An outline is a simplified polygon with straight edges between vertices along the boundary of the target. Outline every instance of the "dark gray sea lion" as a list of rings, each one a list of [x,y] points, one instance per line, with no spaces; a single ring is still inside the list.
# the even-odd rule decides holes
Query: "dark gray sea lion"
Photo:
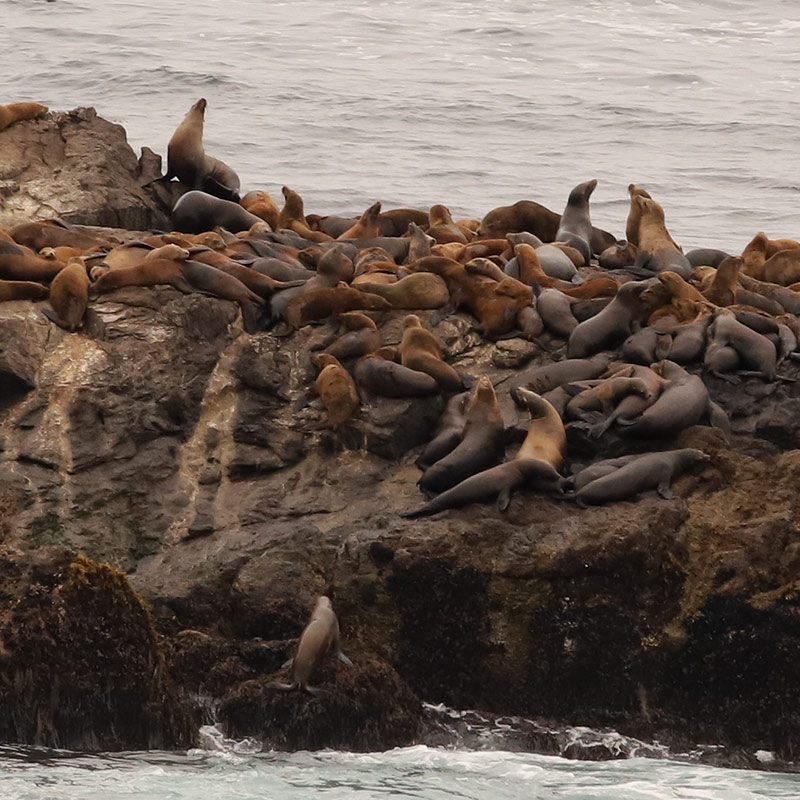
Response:
[[[309,682],[313,674],[328,654],[332,654],[348,666],[352,666],[352,661],[340,650],[338,620],[332,608],[330,600],[327,596],[319,596],[309,622],[301,635],[295,656],[282,666],[290,668],[291,684],[275,682],[268,683],[267,687],[285,691],[300,690],[313,695],[317,695],[324,691],[310,686]]]
[[[434,377],[403,366],[375,355],[370,354],[360,359],[353,368],[353,375],[359,387],[379,396],[394,397],[420,397],[438,393],[439,389]]]
[[[732,257],[723,251],[710,248],[698,248],[689,251],[685,255],[686,259],[693,268],[700,266],[710,266],[716,268],[727,258]]]
[[[670,487],[673,478],[696,464],[710,462],[710,457],[702,451],[694,449],[682,449],[643,455],[604,476],[591,481],[569,497],[580,506],[626,500],[642,492],[654,489],[666,500],[673,496]]]
[[[591,240],[592,236],[592,226],[590,216],[589,198],[597,185],[597,180],[591,180],[580,184],[571,191],[555,237],[556,241],[563,242],[577,249],[584,257],[585,265],[589,265],[592,254]]]
[[[235,232],[249,230],[253,225],[262,221],[254,215],[248,212],[238,203],[216,197],[203,191],[189,191],[179,198],[171,213],[172,226],[177,230],[186,233],[200,233],[213,230],[217,225]]]
[[[536,298],[536,308],[546,328],[554,334],[565,339],[570,337],[579,324],[572,312],[572,299],[557,289],[543,289]]]
[[[549,463],[534,459],[514,459],[474,475],[439,495],[421,508],[401,515],[406,518],[414,518],[431,515],[447,509],[460,507],[472,503],[485,502],[497,499],[500,511],[507,509],[512,494],[517,489],[522,487],[537,488],[550,493],[559,491],[563,479]]]
[[[240,178],[230,167],[220,160],[205,155],[203,144],[204,117],[207,101],[201,98],[191,108],[182,122],[173,134],[168,146],[168,163],[166,181],[176,177],[187,186],[193,189],[200,189],[222,199],[239,202]]]
[[[635,244],[626,240],[618,240],[612,245],[608,247],[600,253],[598,260],[601,267],[611,270],[618,269],[624,269],[634,264],[638,256],[639,250]]]
[[[624,466],[641,457],[641,454],[632,454],[616,458],[603,460],[592,464],[574,473],[564,480],[564,489],[569,489],[576,492],[591,482],[605,476],[617,471],[620,467]]]
[[[530,369],[516,375],[510,385],[511,391],[522,386],[542,395],[569,382],[594,379],[603,374],[608,367],[611,357],[608,353],[601,353],[591,358],[583,359],[566,359]]]
[[[441,492],[450,488],[466,478],[488,468],[502,459],[504,450],[504,425],[492,383],[487,376],[481,376],[473,391],[466,414],[466,419],[462,440],[454,449],[427,469],[419,481],[420,488],[427,492]]]
[[[472,393],[467,391],[451,397],[440,419],[436,434],[416,462],[416,466],[424,471],[454,450],[462,440],[467,419],[467,411]]]
[[[709,346],[712,342],[721,347],[729,346],[736,350],[743,366],[749,370],[761,375],[768,381],[774,381],[777,369],[777,353],[775,345],[766,337],[738,321],[732,312],[727,311],[718,314],[708,328]]]

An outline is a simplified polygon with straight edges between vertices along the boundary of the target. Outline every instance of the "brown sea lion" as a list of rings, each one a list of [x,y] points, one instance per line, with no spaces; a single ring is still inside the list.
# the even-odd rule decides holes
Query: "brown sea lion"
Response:
[[[234,201],[239,201],[238,191],[240,187],[239,177],[228,165],[217,159],[205,155],[203,144],[204,117],[207,101],[201,97],[191,108],[169,141],[167,152],[167,166],[166,181],[176,177],[180,182],[193,189],[199,189],[222,199]]]
[[[186,193],[178,199],[171,213],[171,222],[176,231],[193,234],[208,232],[217,227],[221,227],[230,231],[237,232],[248,230],[255,224],[261,222],[260,218],[244,209],[239,203],[223,199],[203,191],[194,190]]]
[[[52,321],[67,331],[73,332],[82,326],[89,299],[89,287],[90,283],[85,263],[79,258],[72,258],[53,280],[50,286],[49,297],[52,311],[46,309],[42,312]]]
[[[556,241],[565,243],[578,250],[584,258],[584,265],[588,266],[591,260],[592,254],[591,240],[592,236],[592,227],[590,215],[589,199],[597,185],[597,180],[590,180],[578,185],[571,191],[564,211],[561,216],[559,226],[555,237]]]
[[[29,300],[36,301],[44,299],[49,296],[49,289],[40,283],[27,281],[16,281],[0,280],[0,302],[19,300]]]
[[[631,394],[635,394],[646,399],[652,399],[652,390],[642,379],[633,377],[609,377],[593,387],[580,382],[567,384],[563,387],[568,393],[577,392],[566,406],[566,415],[571,419],[581,421],[589,421],[589,412],[600,412],[604,414],[611,414],[615,406]]]
[[[655,273],[670,270],[676,273],[686,280],[690,278],[692,268],[688,261],[674,241],[666,228],[664,210],[656,201],[636,194],[632,199],[632,203],[638,207],[639,218],[638,233],[638,246],[640,251],[634,266],[637,270]]]
[[[629,379],[637,380],[645,387],[645,391],[639,391],[629,394],[620,401],[603,422],[597,424],[590,429],[589,435],[595,438],[599,438],[618,420],[630,420],[639,416],[657,400],[665,385],[665,379],[649,367],[642,365],[632,365],[625,373]],[[624,374],[619,370],[615,375]],[[614,380],[615,376],[610,377]]]
[[[309,622],[302,632],[295,656],[282,666],[290,668],[291,683],[287,684],[276,682],[267,683],[267,687],[284,691],[300,690],[316,696],[325,691],[310,686],[309,682],[313,674],[326,656],[330,653],[347,665],[352,666],[352,661],[341,651],[339,641],[339,625],[328,596],[319,596]]]
[[[43,258],[33,252],[28,248],[0,239],[0,279],[20,281],[50,281],[63,269],[64,264],[59,261]]]
[[[0,105],[0,131],[19,121],[35,119],[48,112],[49,109],[44,105],[34,102],[19,102],[5,105]]]
[[[738,278],[740,271],[744,265],[744,259],[737,257],[727,257],[720,262],[716,269],[713,279],[707,288],[701,291],[702,296],[710,303],[723,307],[729,306],[736,302],[736,294],[738,287]]]
[[[426,492],[443,492],[466,478],[492,466],[502,459],[504,451],[504,425],[492,382],[487,376],[483,375],[478,380],[472,392],[467,408],[463,436],[459,444],[425,471],[417,484]]]
[[[460,392],[464,388],[462,379],[458,372],[445,362],[442,357],[441,348],[438,341],[434,335],[423,327],[419,318],[415,315],[407,315],[403,321],[403,334],[400,346],[400,358],[403,365],[430,375],[434,378],[442,391],[449,392]]]
[[[359,291],[343,284],[338,286],[313,289],[291,299],[286,307],[284,318],[290,328],[295,329],[311,322],[329,317],[336,317],[343,312],[357,310],[368,310],[381,311],[391,309],[391,304],[383,298],[371,293]]]
[[[105,246],[110,244],[90,234],[84,233],[57,221],[51,220],[50,221],[21,223],[12,227],[9,232],[14,241],[21,246],[27,247],[37,252],[46,247],[73,247],[83,252],[92,249]]]
[[[382,232],[379,220],[379,216],[381,209],[381,202],[376,202],[365,210],[357,222],[351,227],[337,237],[338,240],[365,238],[376,238],[381,236]]]
[[[331,241],[332,237],[320,231],[314,231],[309,227],[304,214],[303,201],[298,193],[285,186],[281,189],[285,199],[284,207],[280,212],[278,224],[279,229],[286,229],[294,231],[307,240],[318,242]]]
[[[673,498],[670,486],[672,479],[694,465],[710,461],[710,457],[702,451],[694,449],[678,450],[646,454],[639,457],[609,474],[591,481],[569,497],[582,507],[588,504],[599,504],[630,499],[642,492],[654,489],[665,499]]]
[[[565,428],[561,416],[548,400],[528,389],[521,387],[512,392],[512,397],[517,404],[530,411],[531,419],[526,437],[514,459],[531,459],[540,460],[550,464],[556,470],[560,469],[566,453],[567,443]]]
[[[739,282],[744,289],[753,293],[760,295],[777,304],[789,313],[800,315],[800,296],[789,288],[755,279],[745,274],[740,273]],[[737,300],[740,294],[737,289]]]
[[[430,375],[414,370],[375,354],[369,354],[358,360],[352,370],[358,386],[375,395],[390,397],[422,397],[440,392],[438,385]]]
[[[429,212],[429,223],[427,234],[436,240],[438,243],[443,244],[452,242],[457,243],[466,244],[468,239],[463,230],[458,227],[453,220],[449,210],[445,205],[437,204],[432,206]]]
[[[800,249],[786,249],[775,253],[766,260],[763,267],[763,280],[770,283],[774,283],[783,286],[788,286],[800,280]]]
[[[504,206],[493,209],[484,216],[477,231],[477,239],[490,239],[503,238],[509,233],[525,231],[532,233],[537,236],[544,242],[550,242],[554,240],[560,221],[560,215],[535,202],[522,200],[508,206]]]
[[[382,336],[375,323],[369,316],[357,311],[341,313],[338,320],[341,327],[345,328],[348,332],[336,339],[326,347],[326,352],[340,360],[360,357],[378,350],[383,346]]]
[[[311,356],[312,363],[320,369],[319,373],[313,386],[313,392],[319,395],[326,410],[331,428],[335,431],[356,412],[360,406],[360,401],[356,385],[353,379],[347,371],[335,357],[329,353],[316,353]]]
[[[497,500],[499,510],[503,511],[507,509],[512,493],[520,487],[536,488],[549,493],[558,492],[564,480],[549,463],[536,459],[527,459],[521,458],[512,460],[471,476],[450,489],[440,494],[421,508],[400,515],[411,519],[434,514],[444,510],[459,507],[473,503]]]
[[[123,268],[112,270],[101,267],[95,267],[92,271],[93,282],[90,291],[92,296],[108,293],[117,289],[132,286],[145,286],[170,285],[184,293],[191,293],[193,288],[184,277],[179,262],[167,259],[161,259],[143,263],[135,267]]]
[[[241,198],[240,203],[245,210],[267,222],[273,230],[277,230],[280,211],[278,206],[269,193],[263,190],[255,190],[248,193]]]
[[[649,310],[640,297],[650,284],[646,281],[631,281],[620,286],[613,300],[599,314],[577,325],[570,335],[568,346],[568,357],[573,358],[581,358],[589,356],[601,350],[613,347],[619,344],[632,333],[632,326],[643,321]]]
[[[409,247],[407,256],[404,263],[411,264],[425,257],[431,256],[432,252],[431,248],[435,241],[432,237],[428,236],[418,224],[411,222],[408,227],[407,232],[409,240]]]
[[[305,285],[304,280],[286,281],[279,281],[248,267],[229,258],[223,253],[205,248],[194,248],[190,251],[192,260],[213,267],[234,277],[240,281],[249,289],[264,299],[269,299],[277,292]]]

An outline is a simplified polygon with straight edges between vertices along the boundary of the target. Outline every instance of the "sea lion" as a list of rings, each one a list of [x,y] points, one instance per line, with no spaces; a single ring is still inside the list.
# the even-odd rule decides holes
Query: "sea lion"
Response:
[[[518,263],[519,272],[518,279],[530,286],[538,285],[544,288],[572,288],[580,277],[574,265],[567,258],[568,266],[562,265],[555,269],[551,267],[549,271],[545,269],[539,258],[539,250],[527,243],[519,243],[514,248],[514,254]]]
[[[495,464],[502,459],[504,451],[504,424],[491,380],[483,374],[478,380],[472,392],[466,410],[462,437],[458,445],[426,469],[417,484],[423,491],[438,493],[446,490],[463,480]]]
[[[325,657],[330,653],[348,666],[352,666],[352,661],[340,650],[339,635],[339,624],[330,600],[327,596],[319,596],[309,622],[303,631],[300,638],[295,656],[282,666],[290,668],[291,683],[269,682],[268,687],[284,691],[299,690],[317,696],[325,691],[309,685],[310,679]]]
[[[601,350],[616,346],[631,334],[634,325],[644,320],[648,310],[641,298],[642,293],[651,285],[646,281],[631,281],[620,286],[613,300],[597,315],[579,324],[571,333],[568,344],[568,357],[573,358],[581,358],[589,356]]]
[[[94,236],[75,229],[59,221],[50,220],[42,222],[31,222],[21,223],[12,227],[9,232],[14,241],[19,245],[37,252],[46,247],[73,247],[83,252],[110,244]]]
[[[512,460],[471,476],[450,489],[440,494],[421,508],[400,515],[410,519],[431,515],[443,510],[460,507],[472,503],[489,501],[497,498],[499,511],[507,510],[511,496],[516,489],[525,486],[552,493],[560,490],[563,479],[551,464],[537,459],[527,459],[521,458]]]
[[[692,268],[688,261],[674,241],[666,228],[664,210],[656,201],[636,194],[632,199],[632,204],[637,206],[639,215],[638,236],[638,246],[640,251],[633,268],[641,272],[655,273],[671,270],[688,281]]]
[[[391,304],[385,299],[374,294],[359,291],[343,284],[338,286],[318,288],[300,294],[289,301],[283,316],[290,328],[295,329],[311,322],[332,316],[336,318],[341,313],[358,309],[380,311],[391,309]]]
[[[280,211],[276,203],[269,193],[263,190],[255,190],[248,193],[241,198],[240,203],[245,210],[267,222],[273,230],[277,230]]]
[[[702,357],[706,343],[707,330],[712,318],[712,312],[709,311],[702,315],[694,322],[675,326],[669,331],[672,341],[668,352],[661,356],[680,365],[694,363]]]
[[[356,412],[360,406],[360,400],[355,382],[348,372],[334,356],[328,353],[316,353],[311,356],[312,363],[320,369],[319,373],[313,386],[313,392],[319,395],[326,410],[331,428],[336,430]]]
[[[638,246],[626,240],[617,240],[614,244],[602,251],[599,256],[598,261],[601,268],[613,270],[624,269],[634,264],[638,256],[639,250]]]
[[[376,202],[365,210],[357,222],[337,237],[335,237],[339,240],[365,238],[376,238],[382,236],[382,231],[378,219],[381,209],[381,202]]]
[[[449,365],[442,359],[441,348],[438,341],[434,335],[423,327],[419,318],[415,315],[407,315],[403,321],[403,334],[399,349],[402,364],[407,367],[431,375],[436,381],[442,391],[449,392],[460,392],[464,388],[461,376]]]
[[[463,439],[469,405],[472,396],[472,392],[463,392],[450,398],[446,407],[440,418],[436,434],[415,463],[421,470],[425,471],[435,463],[449,454]]]
[[[608,368],[611,357],[608,353],[599,353],[591,358],[581,359],[568,359],[550,363],[527,370],[515,376],[511,389],[512,393],[516,387],[525,387],[539,395],[544,395],[554,389],[566,383],[597,378]]]
[[[709,248],[697,248],[686,253],[686,259],[694,269],[701,266],[708,266],[716,268],[730,255],[720,250]]]
[[[546,328],[555,335],[566,339],[570,337],[579,324],[572,311],[572,299],[557,289],[543,289],[536,297],[536,307]]]
[[[527,434],[519,450],[514,459],[532,459],[544,461],[557,470],[561,467],[566,451],[567,444],[565,428],[561,416],[549,401],[531,390],[521,387],[512,392],[512,397],[516,404],[525,408],[530,412],[531,418]]]
[[[344,360],[359,357],[378,350],[383,346],[382,336],[375,323],[371,318],[361,312],[353,311],[341,314],[338,319],[340,326],[345,328],[348,332],[338,337],[326,347],[325,351],[339,360]]]
[[[670,312],[678,322],[686,322],[693,321],[699,312],[708,306],[706,298],[697,290],[676,273],[667,269],[656,276],[661,285],[667,290],[670,296],[670,302],[669,306]],[[649,317],[651,321],[657,318],[660,308]]]
[[[589,435],[595,438],[599,438],[618,420],[630,420],[639,416],[657,400],[666,383],[663,377],[647,366],[641,365],[632,365],[623,371],[619,371],[610,377],[613,381],[617,375],[626,375],[628,379],[639,381],[646,391],[631,393],[624,397],[608,415],[604,421],[593,426],[589,431]]]
[[[739,282],[744,289],[768,299],[782,307],[784,311],[796,315],[800,315],[800,296],[789,288],[758,280],[740,272],[739,277]],[[737,302],[741,294],[737,289]],[[771,311],[768,313],[776,313]]]
[[[427,234],[441,244],[452,242],[466,244],[468,240],[464,232],[457,226],[453,220],[449,210],[445,205],[437,204],[432,206],[429,212],[429,223]]]
[[[191,108],[170,139],[167,150],[167,172],[164,178],[169,181],[174,177],[192,189],[199,189],[225,200],[238,202],[240,183],[238,175],[224,162],[206,155],[203,148],[203,137],[204,117],[207,101],[202,97]]]
[[[486,239],[503,238],[509,233],[526,231],[535,234],[543,241],[550,242],[554,240],[560,221],[560,215],[535,202],[522,200],[510,205],[496,208],[487,213],[482,219],[476,235],[478,239]]]
[[[249,289],[264,299],[269,299],[277,292],[305,285],[305,280],[285,281],[279,281],[230,259],[222,253],[213,251],[206,248],[193,248],[189,251],[193,260],[208,265],[236,278],[240,281]],[[154,257],[155,250],[147,258]]]
[[[576,186],[570,193],[555,236],[556,241],[563,242],[578,250],[584,258],[584,265],[588,266],[591,260],[592,254],[591,240],[592,236],[592,226],[590,216],[589,199],[597,185],[597,180],[590,180]]]
[[[670,485],[674,477],[696,464],[710,462],[710,457],[702,451],[694,449],[682,449],[671,451],[645,454],[611,472],[588,483],[578,491],[568,497],[582,507],[588,504],[599,504],[629,499],[642,492],[654,489],[665,499],[673,498]]]
[[[64,267],[63,263],[40,257],[27,248],[4,240],[0,240],[0,279],[20,281],[51,281]]]
[[[627,338],[622,344],[621,353],[624,360],[635,364],[646,365],[662,359],[669,357],[673,337],[668,333],[660,331],[655,326],[646,326]]]
[[[406,263],[411,264],[432,254],[431,247],[435,242],[435,239],[427,235],[422,228],[418,224],[411,222],[408,227],[407,231],[409,242]]]
[[[736,295],[738,288],[738,276],[744,265],[744,259],[737,257],[727,257],[718,263],[714,277],[709,286],[702,292],[702,296],[710,303],[724,307],[730,306],[736,302]]]
[[[429,216],[427,212],[421,210],[409,208],[399,208],[385,211],[380,214],[378,219],[381,230],[380,236],[385,237],[402,237],[408,230],[411,223],[424,227],[428,224]]]
[[[610,377],[593,386],[581,382],[566,384],[563,388],[569,393],[574,393],[573,397],[566,406],[566,416],[571,419],[581,421],[589,421],[588,413],[598,411],[604,414],[611,414],[615,406],[630,395],[635,394],[646,399],[652,399],[653,393],[650,387],[642,379],[633,377]]]
[[[597,479],[610,474],[616,471],[621,467],[632,462],[641,457],[641,454],[633,454],[616,458],[603,460],[590,465],[580,470],[564,480],[564,488],[577,492],[589,483]]]
[[[358,386],[375,395],[390,397],[421,397],[437,393],[440,389],[434,378],[429,375],[409,368],[374,354],[368,354],[355,363],[353,374]]]
[[[18,300],[30,300],[37,301],[46,298],[49,294],[48,288],[37,282],[0,280],[0,302],[4,302]]]
[[[285,186],[281,188],[285,199],[284,207],[280,212],[278,224],[279,229],[287,229],[293,231],[309,241],[320,242],[331,241],[332,237],[320,231],[315,231],[310,228],[304,214],[303,200],[298,193]]]
[[[766,260],[763,267],[763,281],[784,286],[788,286],[800,280],[800,249],[786,249],[776,253]]]
[[[35,119],[49,111],[48,107],[35,102],[19,102],[5,105],[0,105],[0,131],[1,131],[19,121]]]
[[[85,263],[79,258],[73,258],[68,263],[54,278],[50,286],[49,297],[52,310],[44,309],[43,313],[52,321],[67,331],[74,332],[82,326],[89,299],[89,288],[90,282]]]
[[[732,312],[726,310],[718,312],[708,329],[709,344],[707,354],[712,342],[719,347],[732,347],[745,367],[761,375],[768,381],[774,380],[777,370],[777,353],[775,345],[769,339],[740,322]]]
[[[244,209],[239,203],[217,197],[204,191],[192,190],[181,196],[177,201],[171,212],[171,224],[179,232],[197,234],[209,231],[218,226],[234,232],[248,230],[255,224],[261,222],[260,218]]]

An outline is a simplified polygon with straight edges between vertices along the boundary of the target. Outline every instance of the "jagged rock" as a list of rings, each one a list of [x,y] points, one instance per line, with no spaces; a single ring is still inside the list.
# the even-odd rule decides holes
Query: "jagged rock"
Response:
[[[167,227],[167,216],[174,200],[173,187],[162,184],[144,185],[161,175],[160,158],[146,147],[139,160],[127,142],[124,128],[98,117],[94,108],[79,108],[69,112],[52,112],[38,119],[20,122],[0,132],[0,225],[7,226],[26,221],[58,217],[71,223],[143,230]]]
[[[48,747],[87,750],[108,750],[187,747],[195,741],[196,723],[181,700],[167,672],[148,611],[123,574],[106,565],[100,565],[62,549],[44,548],[37,552],[24,554],[6,549],[0,559],[3,580],[0,613],[0,740]]]

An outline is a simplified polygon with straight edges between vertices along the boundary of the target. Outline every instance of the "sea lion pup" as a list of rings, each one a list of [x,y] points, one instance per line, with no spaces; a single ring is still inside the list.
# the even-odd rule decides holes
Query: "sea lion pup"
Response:
[[[597,180],[591,180],[580,184],[573,188],[569,196],[554,240],[565,243],[578,250],[583,255],[585,267],[589,265],[592,255],[591,241],[592,237],[592,226],[590,216],[589,199],[597,184]]]
[[[473,503],[490,501],[496,498],[499,511],[505,511],[508,507],[512,494],[520,487],[536,488],[543,492],[554,493],[559,492],[563,478],[549,463],[536,459],[521,459],[512,460],[471,476],[450,489],[440,494],[423,507],[400,515],[401,517],[410,519],[432,515],[447,509],[456,508]]]
[[[65,267],[61,262],[43,258],[32,252],[26,247],[20,246],[0,239],[0,279],[20,281],[50,281]]]
[[[472,392],[462,392],[450,398],[446,407],[440,418],[435,436],[425,448],[420,456],[415,462],[417,467],[424,471],[454,450],[463,439],[467,413],[472,395]]]
[[[359,387],[374,395],[390,397],[422,397],[440,392],[438,385],[432,376],[404,366],[375,353],[367,355],[357,361],[353,369],[353,374]]]
[[[352,661],[340,650],[339,635],[339,625],[330,600],[327,596],[319,596],[309,622],[302,632],[295,656],[284,664],[283,668],[290,667],[291,683],[269,682],[266,687],[284,691],[299,690],[317,696],[326,691],[309,685],[310,678],[329,652],[348,666],[352,666]]]
[[[717,365],[713,365],[713,354],[716,347],[732,347],[736,352],[742,364],[753,374],[761,375],[768,381],[774,381],[777,370],[777,351],[772,341],[738,321],[733,313],[727,310],[719,310],[708,329],[709,342],[706,353],[706,366],[715,366],[714,372],[722,372]]]
[[[800,280],[800,249],[786,249],[776,253],[765,261],[763,268],[763,279],[768,282],[784,286],[788,286]]]
[[[711,283],[701,293],[705,300],[717,306],[726,307],[735,303],[738,286],[738,276],[744,265],[744,259],[737,257],[725,257],[718,265]]]
[[[473,389],[466,412],[466,418],[461,441],[454,449],[426,469],[417,484],[425,492],[437,493],[447,490],[470,476],[482,471],[502,460],[504,452],[504,425],[492,382],[487,376],[482,375]]]
[[[84,261],[80,258],[73,258],[68,263],[55,277],[50,286],[49,297],[52,310],[44,309],[43,314],[60,327],[70,332],[74,332],[82,326],[85,313],[88,306],[90,281]]]
[[[1,131],[19,121],[35,119],[49,111],[48,107],[35,102],[19,102],[5,105],[0,105],[0,131]]]
[[[663,208],[654,200],[638,195],[632,197],[632,204],[637,205],[639,214],[638,239],[639,254],[633,267],[628,271],[640,273],[655,273],[670,270],[688,280],[691,274],[692,267],[670,235],[666,227]]]
[[[457,226],[453,220],[449,210],[446,206],[439,204],[434,204],[429,211],[429,225],[427,234],[441,244],[452,243],[457,243],[466,244],[468,239],[464,232]]]
[[[84,252],[97,247],[105,247],[111,244],[92,235],[76,230],[60,221],[54,220],[40,222],[31,222],[21,223],[12,227],[8,232],[15,243],[37,252],[46,247],[58,247],[62,246],[73,247]]]
[[[705,385],[700,377],[689,373],[677,364],[669,360],[664,361],[651,365],[651,369],[668,382],[657,400],[639,416],[633,419],[616,419],[622,435],[633,438],[672,436],[697,423],[707,415],[713,425],[729,431],[729,424],[725,412],[711,401]]]
[[[522,372],[514,377],[511,386],[512,394],[516,387],[524,387],[542,396],[566,383],[582,380],[590,380],[598,377],[606,371],[611,360],[611,356],[607,353],[599,353],[591,358],[581,359],[566,359],[536,367]]]
[[[627,338],[633,331],[634,326],[642,322],[645,318],[649,309],[640,296],[650,285],[648,281],[631,281],[620,286],[613,300],[597,315],[579,324],[570,335],[568,345],[568,357],[573,358],[580,358],[589,356],[601,350],[615,347]]]
[[[383,346],[382,336],[375,322],[368,316],[360,312],[354,311],[340,314],[338,321],[341,327],[345,328],[348,332],[340,336],[325,348],[325,352],[340,360],[355,358],[377,351]]]
[[[283,316],[290,329],[296,329],[312,322],[330,317],[338,318],[341,313],[360,309],[365,310],[382,311],[391,309],[390,303],[381,297],[340,284],[334,287],[315,288],[294,297],[288,302]]]
[[[360,400],[355,382],[348,372],[334,356],[328,353],[316,353],[311,356],[312,363],[320,369],[311,393],[319,395],[326,410],[331,428],[336,430],[356,412],[360,406]]]
[[[610,377],[593,386],[588,382],[577,382],[564,385],[565,391],[573,396],[566,406],[566,416],[570,419],[584,422],[589,421],[589,412],[599,412],[606,415],[612,414],[615,406],[630,395],[635,394],[646,399],[653,400],[653,392],[646,382],[639,378],[629,377]]]
[[[248,193],[241,198],[240,203],[245,210],[265,221],[273,230],[277,230],[280,211],[276,203],[269,193],[263,190],[255,190]]]
[[[40,283],[27,281],[14,281],[0,280],[0,302],[4,302],[18,300],[29,300],[36,301],[44,299],[49,296],[49,289]]]
[[[668,308],[678,322],[692,321],[696,318],[698,311],[708,306],[707,300],[701,293],[673,271],[668,270],[658,274],[657,279],[668,292],[670,297],[669,306],[658,309],[650,315],[650,321],[654,321],[658,318],[659,312]]]
[[[461,376],[449,365],[442,359],[441,348],[435,336],[423,327],[419,318],[415,315],[407,315],[403,321],[403,333],[400,345],[400,358],[403,365],[430,375],[434,378],[442,391],[447,392],[460,392],[464,388]]]
[[[581,507],[591,504],[599,504],[630,499],[642,492],[654,489],[666,500],[673,497],[670,487],[673,478],[696,464],[710,462],[710,457],[701,450],[687,449],[645,454],[611,472],[588,483],[575,493],[567,496]]]
[[[170,139],[167,150],[167,172],[163,179],[168,180],[177,177],[179,181],[192,189],[200,189],[222,199],[233,201],[239,201],[238,191],[240,187],[239,177],[229,166],[219,160],[205,155],[203,144],[204,117],[207,101],[202,97],[191,108]]]
[[[565,428],[561,416],[549,401],[531,390],[521,387],[511,392],[513,400],[516,404],[527,409],[532,415],[527,435],[514,459],[536,459],[551,464],[554,469],[559,470],[565,457],[567,444]]]
[[[381,202],[376,202],[365,210],[357,222],[337,237],[338,240],[365,238],[375,238],[380,237],[382,233],[378,218],[381,210]]]
[[[731,255],[723,251],[711,248],[697,248],[686,253],[686,257],[692,267],[697,268],[703,266],[707,266],[716,268],[726,259]]]
[[[409,241],[409,248],[407,257],[404,262],[406,264],[411,264],[425,257],[431,256],[431,246],[437,241],[426,234],[422,228],[418,224],[411,222],[408,227],[407,234]]]
[[[565,479],[564,484],[564,488],[577,492],[589,483],[595,480],[610,474],[616,471],[621,467],[632,462],[641,457],[641,454],[632,454],[616,458],[603,460],[587,466]]]
[[[621,353],[624,360],[634,364],[646,365],[669,357],[673,339],[671,334],[660,330],[653,326],[646,326],[629,337],[622,344]]]
[[[303,201],[298,193],[285,186],[281,189],[285,199],[284,207],[279,214],[278,228],[294,231],[305,239],[316,242],[332,241],[332,237],[320,231],[314,231],[309,227],[304,214]]]
[[[620,269],[624,269],[634,264],[638,256],[639,250],[638,246],[626,240],[618,240],[612,245],[601,252],[598,259],[600,267],[613,270]]]
[[[235,232],[248,230],[255,224],[261,222],[260,218],[244,209],[239,203],[219,198],[204,191],[192,190],[181,196],[177,201],[171,213],[171,224],[177,232],[196,234],[207,232],[219,227]]]
[[[561,216],[537,202],[521,200],[509,206],[498,207],[488,212],[481,221],[476,234],[477,239],[485,239],[504,238],[509,233],[526,231],[534,234],[543,241],[551,242],[555,239]]]

